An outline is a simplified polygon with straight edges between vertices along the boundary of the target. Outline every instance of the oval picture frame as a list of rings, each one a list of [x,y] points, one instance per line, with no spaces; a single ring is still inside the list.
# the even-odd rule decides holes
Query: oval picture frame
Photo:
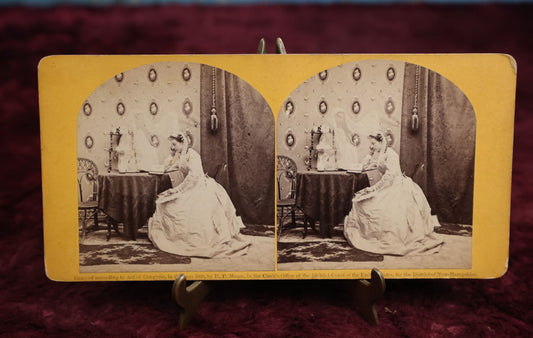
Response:
[[[354,146],[359,146],[360,142],[360,136],[356,133],[354,133],[351,138],[351,141]]]
[[[285,142],[288,147],[291,148],[294,146],[295,142],[295,138],[293,133],[291,132],[293,131],[288,131],[285,138]]]
[[[185,115],[188,116],[192,113],[193,109],[193,107],[192,103],[189,98],[186,98],[183,103],[182,106],[182,110]]]
[[[324,70],[320,72],[319,71],[318,76],[321,81],[325,81],[326,80],[328,76],[328,71],[326,70]]]
[[[182,71],[182,77],[185,82],[189,81],[192,75],[190,68],[187,66],[185,66]]]
[[[155,82],[157,79],[157,72],[154,67],[150,68],[149,72],[148,73],[148,78],[151,82]]]
[[[86,148],[91,149],[94,145],[94,138],[93,140],[92,136],[88,135],[89,136],[86,136],[84,141]]]
[[[118,102],[116,106],[116,111],[119,116],[123,116],[125,114],[126,110],[125,106],[122,102]]]
[[[325,100],[321,100],[318,106],[318,109],[321,114],[326,114],[328,110],[328,106],[326,101]]]
[[[387,69],[386,76],[389,81],[393,81],[395,79],[396,73],[396,72],[393,66],[391,66]]]
[[[150,137],[150,143],[153,147],[157,148],[159,146],[160,142],[159,137],[157,135],[153,134]]]
[[[392,98],[389,97],[386,102],[385,105],[385,112],[389,115],[391,115],[395,110],[395,105],[392,99]]]
[[[84,102],[83,109],[82,107],[83,111],[83,112],[86,116],[90,116],[92,112],[92,105],[91,107],[90,103],[86,102],[85,104]]]
[[[359,81],[361,79],[362,75],[361,69],[357,66],[358,67],[355,67],[352,73],[352,76],[355,81]]]
[[[361,109],[361,105],[358,99],[356,99],[352,104],[352,112],[357,115],[358,114],[360,113]]]
[[[154,101],[152,101],[149,106],[149,110],[150,114],[155,116],[156,114],[157,116],[158,110],[158,106],[156,102]]]
[[[116,81],[117,82],[119,83],[123,81],[124,77],[124,73],[122,72],[120,73],[115,75],[114,77]]]
[[[291,115],[293,114],[295,110],[295,106],[292,100],[289,99],[285,104],[285,111],[286,115]]]

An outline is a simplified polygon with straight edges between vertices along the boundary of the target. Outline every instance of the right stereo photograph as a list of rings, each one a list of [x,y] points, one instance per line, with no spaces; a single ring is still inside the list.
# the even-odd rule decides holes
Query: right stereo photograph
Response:
[[[302,83],[284,101],[277,118],[277,269],[284,270],[423,269],[470,269],[472,265],[473,202],[476,136],[476,116],[470,101],[458,87],[438,73],[415,64],[389,60],[363,60],[323,70]]]

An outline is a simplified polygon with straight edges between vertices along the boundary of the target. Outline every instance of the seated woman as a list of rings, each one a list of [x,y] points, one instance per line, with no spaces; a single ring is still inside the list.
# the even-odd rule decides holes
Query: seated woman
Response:
[[[438,252],[443,242],[434,232],[434,228],[440,226],[436,217],[431,215],[431,209],[421,188],[408,177],[404,176],[401,172],[398,155],[393,149],[387,148],[382,132],[377,132],[370,135],[370,155],[365,158],[364,169],[377,168],[383,176],[375,185],[357,192],[352,201],[352,209],[345,219],[344,224],[344,236],[352,246],[365,251],[382,254],[401,255],[412,255],[429,254]]]
[[[185,179],[179,185],[160,194],[156,202],[156,211],[148,223],[148,235],[154,246],[163,251],[184,256],[211,257],[232,257],[246,254],[250,243],[243,239],[239,232],[244,226],[224,188],[213,179],[204,175],[200,155],[188,146],[188,140],[184,133],[171,134],[169,139],[176,154],[166,162],[167,170],[179,169],[185,175]]]

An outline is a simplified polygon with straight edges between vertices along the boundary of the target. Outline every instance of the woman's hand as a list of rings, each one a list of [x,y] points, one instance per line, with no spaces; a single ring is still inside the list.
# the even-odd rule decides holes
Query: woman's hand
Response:
[[[179,169],[179,164],[177,163],[171,165],[166,168],[165,167],[165,172],[167,172],[174,171]]]
[[[159,197],[165,197],[169,196],[174,193],[176,192],[174,188],[170,188],[172,189],[169,189],[165,191],[164,191],[157,196]]]
[[[356,193],[354,197],[355,201],[360,201],[365,200],[372,197],[374,195],[372,194],[375,190],[371,187],[367,187],[357,192]]]
[[[377,168],[377,164],[375,163],[371,163],[363,165],[363,170],[365,171],[372,170]]]

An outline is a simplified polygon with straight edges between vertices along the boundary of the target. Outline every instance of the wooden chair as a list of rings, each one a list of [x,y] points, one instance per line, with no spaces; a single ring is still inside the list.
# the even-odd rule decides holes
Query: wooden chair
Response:
[[[279,222],[278,223],[278,241],[280,237],[284,226],[284,220],[287,216],[291,215],[291,226],[296,227],[296,217],[295,213],[296,209],[296,181],[297,167],[295,162],[290,158],[279,154],[277,157],[277,205]]]
[[[78,200],[78,214],[82,229],[82,237],[84,238],[88,231],[88,221],[92,219],[93,223],[92,230],[99,230],[99,214],[103,211],[98,208],[98,200],[97,196],[98,192],[98,170],[95,163],[92,160],[84,158],[78,158],[78,174],[77,176],[79,197]],[[111,224],[105,214],[105,218],[107,225],[107,232],[106,239],[109,241],[111,234]]]

